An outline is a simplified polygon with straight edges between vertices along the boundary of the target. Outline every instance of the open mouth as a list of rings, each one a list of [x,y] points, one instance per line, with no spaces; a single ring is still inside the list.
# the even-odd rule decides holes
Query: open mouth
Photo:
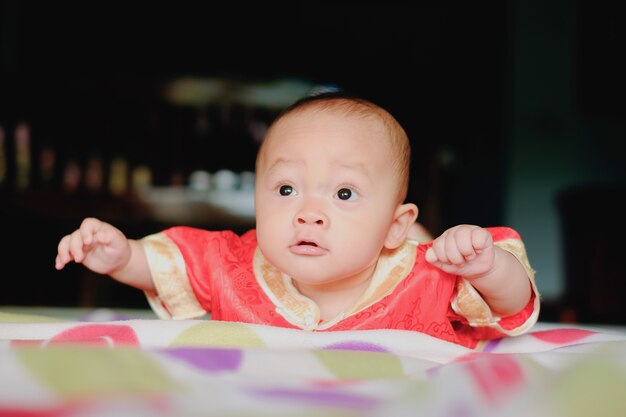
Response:
[[[311,256],[319,256],[327,254],[328,250],[324,248],[314,241],[306,240],[302,240],[297,242],[297,243],[290,247],[290,251],[294,254],[298,255]]]

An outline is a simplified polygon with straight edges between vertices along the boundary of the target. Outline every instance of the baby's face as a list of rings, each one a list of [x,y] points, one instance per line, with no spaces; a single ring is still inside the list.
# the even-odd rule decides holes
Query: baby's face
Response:
[[[269,133],[258,165],[255,201],[258,240],[261,250],[268,261],[295,280],[312,285],[338,283],[370,273],[384,244],[397,204],[398,179],[395,170],[391,168],[392,152],[385,128],[377,121],[331,114],[307,112],[286,116]]]

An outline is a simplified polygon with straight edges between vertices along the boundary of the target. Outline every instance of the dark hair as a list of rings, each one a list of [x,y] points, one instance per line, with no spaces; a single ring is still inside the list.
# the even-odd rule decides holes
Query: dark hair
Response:
[[[357,101],[366,100],[363,98],[350,93],[345,90],[333,90],[329,91],[314,92],[302,97],[281,111],[277,118],[286,113],[288,113],[295,108],[299,107],[307,103],[311,102],[328,100],[339,99],[343,99]]]

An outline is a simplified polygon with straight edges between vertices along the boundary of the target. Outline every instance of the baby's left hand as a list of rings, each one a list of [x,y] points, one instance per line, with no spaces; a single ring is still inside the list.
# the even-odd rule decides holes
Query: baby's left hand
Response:
[[[491,271],[494,265],[495,254],[492,235],[486,229],[473,225],[458,225],[447,230],[440,236],[435,239],[425,255],[426,261],[448,273],[469,278],[478,278]]]

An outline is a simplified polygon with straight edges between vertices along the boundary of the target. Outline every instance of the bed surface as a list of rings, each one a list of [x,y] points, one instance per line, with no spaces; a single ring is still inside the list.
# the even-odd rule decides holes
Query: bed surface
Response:
[[[13,308],[0,308],[0,416],[203,416],[212,415],[263,416],[520,416],[626,416],[626,331],[621,328],[568,326],[541,322],[526,335],[487,342],[474,351],[420,333],[394,330],[331,332],[317,333],[255,325],[204,320],[160,321],[150,311]]]

